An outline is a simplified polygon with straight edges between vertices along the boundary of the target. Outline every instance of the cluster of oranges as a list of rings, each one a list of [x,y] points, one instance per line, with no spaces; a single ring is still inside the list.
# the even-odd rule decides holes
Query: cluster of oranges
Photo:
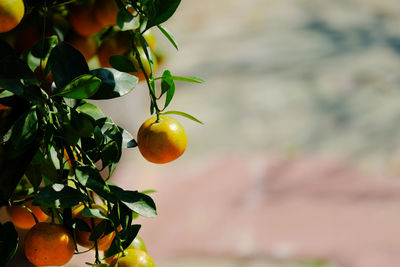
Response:
[[[117,22],[117,16],[119,9],[115,1],[105,0],[92,0],[80,3],[71,4],[61,9],[56,9],[51,11],[46,18],[46,25],[44,25],[43,19],[39,16],[32,15],[24,17],[25,11],[25,7],[22,0],[0,0],[0,38],[9,42],[18,54],[23,54],[30,50],[34,44],[43,38],[43,31],[45,28],[45,36],[56,34],[55,28],[63,32],[65,41],[73,46],[82,53],[86,60],[96,67],[111,67],[109,60],[110,56],[115,55],[125,55],[133,62],[137,72],[131,72],[142,81],[145,79],[137,61],[131,50],[132,45],[130,35],[130,31],[118,31]],[[164,56],[162,52],[156,48],[156,39],[151,30],[147,30],[143,35],[153,53],[154,71],[163,60]],[[147,74],[150,74],[150,67],[143,49],[139,44],[135,44],[137,47],[144,67]],[[106,31],[111,27],[113,31]]]
[[[24,250],[27,258],[30,262],[37,266],[55,266],[65,265],[73,257],[75,249],[75,242],[81,246],[87,248],[94,248],[95,242],[90,239],[90,232],[78,230],[71,232],[68,228],[61,224],[51,223],[47,222],[49,216],[36,206],[32,206],[32,201],[27,201],[24,206],[14,205],[7,207],[7,211],[9,218],[18,228],[25,229],[30,229],[25,236]],[[155,265],[153,261],[147,252],[145,244],[138,235],[124,252],[124,255],[116,255],[105,260],[111,267],[115,266],[118,259],[118,266],[133,267],[131,266],[146,267],[154,267]],[[115,231],[111,233],[101,237],[97,241],[97,246],[99,251],[106,251],[108,250],[115,235]],[[92,224],[91,218],[82,216],[84,205],[79,205],[73,209],[72,214],[74,218],[78,218],[82,220],[91,228]],[[103,205],[92,204],[92,208],[97,209],[104,213],[107,213],[107,207]],[[97,218],[92,220],[95,227],[103,220]],[[33,215],[37,218],[38,223],[35,222]],[[32,215],[28,210],[28,209],[34,214]]]
[[[136,58],[140,58],[147,76],[151,71],[147,58],[140,44],[132,43],[132,31],[120,31],[116,25],[119,8],[114,0],[90,0],[83,2],[75,1],[54,11],[50,9],[45,21],[42,14],[26,16],[27,10],[23,0],[0,0],[0,38],[7,41],[22,58],[32,47],[45,36],[56,34],[81,52],[90,66],[105,67],[111,67],[109,58],[114,55],[124,55],[132,61],[137,71],[132,73],[142,82],[146,76],[142,71]],[[43,266],[64,265],[72,258],[77,244],[87,248],[92,248],[96,246],[98,250],[107,251],[118,231],[101,236],[96,242],[90,240],[91,232],[75,230],[74,231],[62,224],[56,224],[54,218],[50,224],[48,215],[37,206],[33,206],[31,201],[18,200],[24,205],[14,205],[7,207],[7,212],[11,221],[18,227],[24,229],[29,229],[25,237],[24,251],[27,258],[36,266]],[[138,131],[137,142],[140,153],[150,162],[161,164],[175,160],[183,154],[187,145],[187,136],[182,126],[174,119],[168,116],[158,114],[143,123]],[[123,255],[117,255],[104,260],[113,267],[117,264],[121,267],[152,267],[156,265],[147,253],[143,241],[137,237],[132,244],[124,251]],[[49,88],[53,81],[51,73],[45,74],[46,60],[34,71],[44,89],[50,94]],[[163,57],[157,55],[155,35],[148,29],[143,35],[150,49],[153,53],[154,72]],[[84,221],[91,229],[102,222],[102,219],[92,219],[81,215],[85,206],[81,204],[73,209],[72,216]],[[92,203],[91,207],[107,215],[107,207]],[[132,51],[133,44],[140,55],[134,55]],[[66,157],[70,168],[72,167],[71,160]],[[62,37],[58,31],[62,31]],[[6,106],[0,106],[0,110]]]
[[[104,32],[107,28],[115,26],[117,21],[118,7],[115,1],[109,0],[91,0],[84,3],[79,3],[69,6],[66,12],[57,12],[51,15],[49,23],[63,29],[67,28],[65,37],[66,41],[80,51],[87,61],[94,60],[101,67],[110,67],[109,58],[113,55],[126,55],[134,64],[136,70],[140,70],[136,57],[132,53],[131,49],[132,45],[129,31],[114,31],[103,39],[103,35],[98,33]],[[146,159],[154,163],[166,163],[179,157],[185,150],[187,143],[187,137],[181,125],[171,117],[165,116],[160,116],[148,119],[140,128],[137,139],[139,150]],[[23,0],[0,0],[0,32],[10,32],[4,36],[13,46],[17,53],[24,53],[43,37],[41,21],[34,18],[28,18],[17,27],[24,15],[25,10]],[[45,74],[46,60],[35,71],[36,76],[42,83],[43,88],[49,93],[51,84],[53,80],[51,73]],[[156,39],[151,30],[147,30],[143,35],[151,51],[156,51]],[[149,74],[151,70],[143,48],[137,45],[141,60],[146,73]],[[154,54],[153,59],[155,71],[163,56]],[[130,73],[138,77],[140,82],[146,78],[142,71]],[[53,27],[46,26],[47,32]],[[44,34],[52,34],[50,32]]]

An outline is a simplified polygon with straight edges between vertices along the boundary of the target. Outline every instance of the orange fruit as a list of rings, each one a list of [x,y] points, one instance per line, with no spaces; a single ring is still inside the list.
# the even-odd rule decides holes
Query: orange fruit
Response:
[[[105,27],[109,26],[116,25],[117,14],[119,10],[118,6],[114,0],[97,0],[96,4],[94,8],[94,14],[96,19]]]
[[[132,248],[133,249],[137,249],[145,251],[147,251],[145,244],[141,237],[137,236],[136,236],[132,243],[130,244],[132,245],[129,245],[128,249]]]
[[[85,57],[86,61],[89,61],[96,54],[97,50],[97,43],[95,39],[91,37],[85,37],[77,35],[71,35],[66,41],[76,48],[76,49],[80,51],[83,56]]]
[[[187,145],[187,137],[183,128],[179,122],[168,116],[161,115],[158,122],[156,116],[149,119],[144,122],[139,129],[137,137],[138,148],[145,159],[154,163],[166,163],[175,160],[184,153]]]
[[[0,0],[0,33],[8,32],[9,31],[17,26],[21,21],[23,17],[25,12],[25,8],[23,0]]]
[[[118,32],[113,36],[103,41],[98,51],[98,57],[100,64],[101,67],[106,67],[111,68],[109,61],[110,56],[115,55],[121,55],[125,54],[129,51],[131,47],[130,46],[129,35],[125,32]]]
[[[124,256],[119,258],[118,263],[118,267],[155,267],[155,264],[151,257],[145,251],[136,249],[127,249],[125,250],[125,254]],[[111,261],[110,266],[113,267],[115,266],[117,262],[118,257],[117,255],[113,257]]]
[[[26,256],[31,263],[37,266],[56,266],[65,265],[73,256],[75,247],[72,235],[68,229],[62,225],[47,223],[39,223],[32,227],[25,236],[24,250]]]
[[[89,240],[91,233],[85,231],[75,230],[76,240],[78,244],[84,247],[89,248],[93,248],[95,244],[94,245],[94,241]],[[98,249],[103,251],[108,249],[116,233],[113,232],[97,240]],[[82,211],[85,207],[84,205],[80,205],[72,211],[73,218],[74,217],[81,219],[87,223],[92,230],[91,218],[82,216]],[[106,206],[99,205],[94,203],[91,208],[98,209],[106,214],[107,210]],[[95,226],[99,224],[103,219],[97,218],[93,218]]]
[[[88,5],[76,5],[70,8],[68,16],[68,20],[71,26],[76,33],[82,36],[89,36],[95,34],[99,32],[103,29],[103,25],[95,18],[94,13],[94,3],[92,2]]]
[[[13,222],[16,227],[23,229],[28,229],[34,226],[36,223],[31,213],[26,209],[21,206],[17,205],[13,205],[11,206],[7,206],[6,210],[10,220]],[[27,207],[32,211],[38,220],[39,222],[43,222],[47,220],[48,216],[37,206],[32,206],[32,201],[30,201],[23,204]]]
[[[0,104],[0,110],[6,110],[11,108],[8,106],[6,106],[2,104]]]

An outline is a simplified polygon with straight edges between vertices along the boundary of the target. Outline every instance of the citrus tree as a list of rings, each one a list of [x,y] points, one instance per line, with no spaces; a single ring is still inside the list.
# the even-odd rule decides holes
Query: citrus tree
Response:
[[[109,181],[117,166],[124,148],[138,148],[145,159],[155,163],[166,163],[174,160],[183,154],[188,143],[184,129],[170,114],[179,115],[201,123],[196,118],[180,111],[166,111],[175,93],[175,81],[202,82],[201,78],[176,76],[169,70],[164,70],[160,76],[155,75],[163,57],[158,51],[153,31],[157,30],[178,50],[177,43],[169,32],[161,25],[173,15],[180,4],[179,0],[0,0],[0,204],[6,208],[10,221],[0,225],[0,265],[4,265],[12,259],[18,247],[18,235],[15,228],[29,229],[25,237],[24,251],[27,259],[37,266],[64,265],[76,254],[94,250],[94,260],[87,265],[98,266],[155,266],[138,234],[141,226],[134,221],[138,216],[155,217],[157,213],[155,203],[149,194],[153,191],[142,192],[125,189]],[[147,84],[149,92],[151,117],[142,124],[136,138],[104,114],[90,99],[105,100],[124,96],[133,90],[139,81]]]

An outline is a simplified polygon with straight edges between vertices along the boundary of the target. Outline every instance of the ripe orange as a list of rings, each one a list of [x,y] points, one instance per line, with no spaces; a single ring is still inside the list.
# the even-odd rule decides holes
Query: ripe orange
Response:
[[[118,6],[115,1],[105,0],[98,0],[94,8],[94,13],[95,17],[103,26],[104,27],[109,26],[116,25],[117,14],[119,10]]]
[[[127,53],[130,49],[129,35],[125,32],[118,32],[118,33],[111,37],[103,41],[98,51],[98,57],[100,64],[101,67],[112,67],[109,63],[109,57],[113,55],[122,55]]]
[[[14,224],[16,226],[19,228],[24,229],[28,229],[34,226],[36,223],[31,213],[26,209],[18,205],[12,205],[14,206],[9,206],[6,208],[9,218]],[[34,214],[38,220],[39,222],[43,222],[47,220],[48,216],[37,206],[32,206],[32,201],[30,201],[25,203],[25,206],[29,208]]]
[[[29,230],[25,237],[24,249],[26,256],[30,262],[37,266],[50,266],[57,265],[55,266],[65,265],[73,256],[75,247],[73,237],[68,229],[62,225],[47,223],[40,223],[37,224]]]
[[[187,137],[183,128],[179,122],[168,116],[160,116],[159,122],[155,116],[145,121],[141,126],[138,132],[137,139],[139,149],[144,158],[153,163],[166,163],[175,160],[184,153],[187,145]]]
[[[8,106],[6,106],[2,104],[0,104],[0,110],[6,110],[11,108]]]
[[[14,28],[19,24],[23,17],[25,12],[25,8],[23,0],[0,0],[0,33],[2,33],[7,32]]]
[[[97,33],[101,31],[104,26],[98,21],[94,15],[94,3],[92,0],[89,5],[76,5],[70,8],[68,18],[70,24],[74,31],[78,34],[82,36],[89,36]]]
[[[97,50],[97,43],[95,39],[91,37],[84,37],[77,35],[71,35],[66,41],[76,48],[76,49],[80,51],[87,61],[89,61],[96,54]]]
[[[121,267],[155,267],[155,264],[151,257],[145,251],[136,249],[126,249],[125,252],[125,256],[119,258],[118,262],[118,266]],[[114,256],[111,261],[110,266],[113,267],[116,265],[118,256]]]
[[[76,239],[77,243],[82,246],[88,248],[94,248],[94,241],[89,240],[91,233],[85,231],[75,230]],[[113,232],[97,240],[98,249],[103,251],[108,249],[116,233]],[[83,205],[81,205],[77,207],[72,211],[73,218],[74,217],[81,219],[87,223],[92,230],[91,218],[82,216],[82,210],[86,207]],[[93,204],[91,208],[98,209],[104,213],[108,213],[107,212],[106,206],[102,206],[97,204]],[[99,224],[103,220],[98,218],[94,218],[94,222],[95,226]]]

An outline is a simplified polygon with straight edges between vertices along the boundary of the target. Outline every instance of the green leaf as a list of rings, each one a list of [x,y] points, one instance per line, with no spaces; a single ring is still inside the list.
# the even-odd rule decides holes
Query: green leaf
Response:
[[[14,95],[15,94],[11,92],[6,90],[3,90],[0,94],[0,99],[3,98],[5,98],[10,97]]]
[[[168,20],[175,12],[181,1],[179,0],[154,0],[148,7],[149,9],[149,13],[148,11],[149,18],[148,22],[146,26],[146,30],[154,26],[162,23]]]
[[[66,220],[66,225],[70,226],[73,229],[87,232],[91,232],[91,228],[84,220],[77,218],[72,218],[67,221]]]
[[[178,44],[176,42],[174,38],[168,30],[164,27],[160,25],[157,25],[157,26],[159,29],[164,35],[171,43],[176,49],[176,50],[180,50],[178,48]]]
[[[137,235],[142,225],[138,225],[134,224],[136,225],[131,225],[125,232],[121,234],[121,239],[125,240],[121,244],[123,249],[125,249],[132,243],[134,239]],[[113,256],[119,253],[120,252],[120,248],[118,244],[118,237],[115,237],[112,242],[110,247],[107,251],[104,256],[104,258],[108,258]]]
[[[97,77],[102,81],[99,89],[96,94],[95,94],[89,98],[93,99],[109,99],[119,97],[125,95],[133,90],[138,82],[138,78],[137,77],[127,73],[121,72],[111,68],[102,68],[96,69],[91,71],[91,74]]]
[[[148,189],[150,190],[145,190],[140,192],[140,193],[145,194],[156,193],[157,191],[153,189]]]
[[[41,60],[44,61],[42,60],[48,59],[53,48],[58,44],[58,40],[57,36],[53,35],[54,36],[46,37],[47,38],[41,40],[32,47],[27,56],[27,62],[31,70],[34,71],[40,64]],[[48,71],[46,70],[45,72],[47,75]]]
[[[86,187],[92,190],[97,194],[102,197],[106,199],[110,199],[110,190],[107,185],[104,181],[96,168],[88,166],[78,166],[76,169],[76,176],[79,182]]]
[[[5,266],[14,256],[17,251],[18,247],[18,243],[19,239],[18,234],[12,222],[7,222],[3,224],[0,223],[0,266]]]
[[[173,76],[172,78],[177,81],[191,82],[196,83],[203,83],[206,82],[202,79],[198,77],[185,77],[177,76]]]
[[[172,75],[170,71],[168,70],[167,70],[163,73],[161,82],[162,96],[165,92],[166,94],[166,95],[164,107],[163,109],[165,109],[170,103],[175,93],[175,84],[173,78],[172,80]]]
[[[105,117],[102,111],[95,105],[89,102],[82,100],[81,104],[75,109],[78,111],[86,114],[93,118],[95,120],[97,120]]]
[[[154,217],[157,215],[155,203],[150,196],[140,193],[136,191],[132,191],[124,190],[114,185],[109,185],[111,191],[114,196],[118,199],[130,209],[135,212],[145,217]]]
[[[40,171],[42,175],[42,179],[44,177],[51,181],[55,182],[58,181],[58,171],[50,157],[47,157],[40,165]]]
[[[39,191],[38,195],[35,198],[33,204],[34,205],[42,206],[52,208],[70,208],[75,206],[82,202],[88,201],[88,196],[82,193],[78,190],[63,184],[55,183],[54,184],[47,186]]]
[[[14,158],[22,153],[29,148],[33,141],[34,141],[38,131],[38,119],[35,106],[30,109],[17,119],[12,130],[12,133],[10,141],[13,147],[13,153],[9,154],[9,158]]]
[[[87,217],[94,218],[98,218],[106,220],[109,220],[105,214],[104,214],[98,209],[84,208],[82,211],[82,216]]]
[[[72,109],[71,114],[71,125],[76,132],[79,137],[90,137],[92,134],[95,126],[94,125],[95,122],[93,118],[88,115],[84,113],[80,113]]]
[[[0,154],[1,152],[0,161],[0,169],[2,170],[0,173],[0,200],[3,206],[7,203],[24,174],[31,161],[39,147],[40,141],[42,138],[42,132],[39,132],[31,147],[18,157],[14,159],[8,159],[4,156],[1,144],[0,147]]]
[[[122,133],[122,139],[123,137],[122,147],[125,148],[130,148],[135,147],[137,146],[137,142],[136,142],[131,134],[126,130],[120,127],[119,128]]]
[[[154,60],[153,53],[150,48],[146,40],[143,35],[139,35],[139,39],[142,47],[142,52],[143,51],[148,62],[150,66],[151,72],[151,76],[154,72]],[[139,63],[139,61],[143,61],[143,56],[141,56],[141,50],[139,49],[138,48],[136,55],[136,59]],[[154,84],[153,84],[150,89],[153,90],[154,94],[155,94]]]
[[[107,143],[101,152],[101,157],[103,165],[103,169],[104,168],[107,166],[109,166],[114,163],[118,163],[121,157],[121,150],[116,141],[112,141],[108,143]],[[108,175],[111,176],[111,175],[112,174]]]
[[[32,185],[36,192],[38,189],[42,180],[42,174],[40,166],[40,164],[31,164],[27,169],[25,173],[25,174],[29,181]]]
[[[114,55],[109,58],[110,65],[115,69],[122,72],[128,72],[126,73],[133,72],[137,72],[137,71],[133,63],[128,57],[121,55]]]
[[[182,116],[199,123],[201,124],[205,124],[196,118],[186,113],[179,111],[168,111],[166,112],[161,113],[159,114],[164,115],[171,114],[178,115]]]
[[[57,93],[51,96],[56,97],[60,96],[68,98],[79,99],[85,99],[90,97],[94,95],[98,90],[102,81],[98,78],[89,74],[85,74],[77,77],[73,80]]]
[[[93,241],[97,240],[103,236],[107,235],[106,234],[107,228],[110,229],[111,227],[111,222],[107,220],[109,219],[107,217],[103,216],[102,219],[105,218],[104,220],[97,224],[91,232],[90,237],[89,235],[89,240]],[[100,218],[98,217],[93,217],[96,218]],[[92,217],[91,215],[90,217]]]
[[[126,10],[124,9],[120,9],[117,14],[117,25],[122,31],[133,30],[139,28],[140,25],[139,16],[134,16]]]
[[[89,68],[83,55],[79,51],[69,44],[62,41],[60,44],[53,48],[48,62],[50,65],[54,81],[58,89],[62,89],[66,86],[72,81],[76,78],[80,76],[85,74],[89,74]]]
[[[124,240],[122,243],[123,250],[129,247],[129,244],[130,246],[137,235],[141,227],[141,225],[135,224],[134,225],[130,225],[122,234],[122,239]]]

